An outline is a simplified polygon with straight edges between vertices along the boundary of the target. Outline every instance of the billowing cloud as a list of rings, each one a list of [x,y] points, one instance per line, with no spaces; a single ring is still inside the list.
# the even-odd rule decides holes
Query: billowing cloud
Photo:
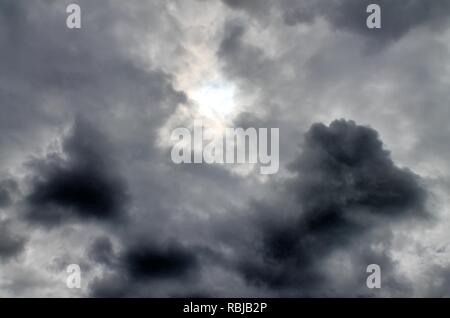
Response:
[[[202,1],[192,0],[77,1],[82,10],[82,29],[73,31],[65,27],[68,1],[0,0],[0,189],[0,253],[2,261],[0,296],[124,296],[162,297],[203,296],[442,296],[448,294],[448,203],[449,179],[448,148],[449,53],[448,0],[378,1],[382,9],[382,30],[368,30],[365,25],[367,1],[245,0]],[[254,170],[224,165],[175,165],[170,159],[169,128],[217,111],[215,127],[280,128],[280,173],[264,178]],[[64,287],[65,265],[77,262],[83,270],[83,288],[76,291]],[[370,262],[382,266],[382,289],[377,291],[365,288],[366,267]],[[219,118],[221,100],[210,109],[207,104],[219,97],[207,90],[217,86],[230,91],[230,112]],[[208,95],[200,107],[195,97],[200,90]]]
[[[31,191],[26,200],[28,206],[26,217],[32,221],[49,225],[67,220],[74,216],[81,218],[88,218],[105,219],[116,218],[125,213],[125,207],[128,200],[127,188],[125,182],[120,175],[116,174],[114,167],[116,163],[105,137],[87,122],[79,119],[75,124],[69,136],[62,143],[62,154],[49,154],[43,159],[35,159],[28,163],[33,172],[30,183]]]
[[[395,166],[388,151],[384,149],[376,131],[370,128],[356,125],[353,121],[338,120],[331,123],[329,127],[322,124],[314,124],[306,134],[304,147],[299,159],[291,167],[291,171],[298,175],[298,181],[293,186],[304,206],[306,216],[311,214],[315,217],[322,211],[336,213],[346,210],[358,210],[378,215],[386,215],[392,217],[405,213],[422,212],[425,198],[424,190],[417,175],[406,169],[402,169]]]
[[[101,238],[96,241],[91,248],[89,254],[92,259],[106,265],[108,269],[111,273],[102,279],[97,279],[90,286],[91,294],[95,297],[157,295],[163,293],[166,297],[176,292],[174,291],[164,294],[167,291],[159,291],[152,288],[153,284],[170,284],[171,282],[178,286],[190,281],[199,269],[199,261],[198,256],[195,251],[179,244],[174,242],[168,242],[163,244],[147,243],[140,242],[127,247],[122,253],[115,253],[111,246],[111,242],[105,238]],[[187,286],[182,289],[190,290]],[[178,293],[185,293],[181,289]]]
[[[376,131],[371,128],[357,125],[353,121],[337,120],[326,126],[322,124],[314,124],[306,134],[301,153],[297,160],[291,164],[290,169],[295,177],[288,181],[284,186],[286,192],[272,202],[255,204],[256,215],[262,211],[270,218],[262,227],[262,258],[241,263],[241,270],[250,282],[277,288],[302,286],[302,293],[306,295],[320,295],[324,282],[327,277],[319,265],[334,252],[364,244],[368,250],[373,242],[372,231],[377,228],[393,224],[399,220],[425,219],[426,215],[425,208],[426,193],[418,176],[406,169],[401,169],[394,164],[388,151],[384,149]],[[386,237],[381,240],[388,244],[390,238]],[[365,252],[369,259],[371,254]]]

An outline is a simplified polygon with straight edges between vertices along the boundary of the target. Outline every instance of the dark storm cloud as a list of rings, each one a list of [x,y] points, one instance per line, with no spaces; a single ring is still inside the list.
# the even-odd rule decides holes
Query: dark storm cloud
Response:
[[[171,244],[166,247],[148,246],[149,245],[135,247],[126,252],[123,259],[125,267],[128,273],[136,279],[151,279],[181,277],[185,276],[189,271],[197,266],[197,262],[194,255],[183,247]]]
[[[167,285],[171,282],[175,282],[179,284],[193,278],[200,265],[197,255],[192,249],[173,242],[168,242],[160,244],[150,243],[141,243],[128,246],[125,250],[118,254],[113,252],[107,239],[102,239],[95,242],[90,251],[90,255],[91,259],[107,265],[111,274],[103,278],[94,280],[90,288],[92,296],[97,297],[126,297],[158,295],[161,291],[155,290],[149,282],[157,284]]]
[[[376,131],[370,128],[356,125],[353,121],[338,120],[331,123],[329,127],[322,124],[314,124],[306,134],[304,149],[298,161],[292,164],[291,170],[298,175],[299,179],[294,185],[300,201],[304,203],[305,213],[315,214],[318,208],[325,210],[334,209],[361,208],[368,212],[376,214],[389,214],[390,217],[416,210],[422,210],[425,194],[419,182],[418,176],[406,169],[401,169],[395,166],[388,151],[385,151]]]
[[[5,261],[20,254],[24,250],[26,239],[21,235],[13,232],[10,228],[10,222],[6,221],[0,221],[0,261]]]
[[[338,120],[331,123],[328,127],[322,124],[314,124],[306,134],[301,155],[290,167],[295,177],[285,185],[286,192],[281,200],[267,204],[256,203],[255,208],[259,215],[269,215],[269,220],[262,228],[262,259],[241,263],[241,269],[246,278],[253,283],[267,285],[273,288],[278,288],[295,285],[306,287],[319,287],[325,277],[320,268],[321,262],[332,252],[350,246],[358,241],[370,240],[368,234],[378,226],[393,224],[395,220],[420,218],[426,216],[424,209],[426,194],[417,175],[408,170],[397,167],[390,158],[389,152],[384,149],[376,131],[368,127],[356,125],[353,121]]]
[[[125,182],[115,169],[116,164],[112,150],[107,138],[94,128],[91,124],[84,120],[79,119],[75,122],[72,132],[63,142],[62,149],[64,158],[56,154],[49,154],[45,159],[34,159],[28,165],[34,170],[31,179],[31,193],[25,198],[28,205],[27,218],[31,220],[49,225],[61,222],[65,218],[70,219],[73,215],[82,218],[108,219],[119,217],[125,212],[124,208],[128,200],[127,188]]]
[[[111,241],[106,237],[101,237],[96,239],[90,248],[88,254],[89,258],[96,263],[106,265],[113,269],[121,271],[126,276],[138,281],[145,280],[175,278],[180,278],[186,275],[193,269],[198,266],[198,261],[195,254],[187,248],[176,243],[170,243],[159,245],[152,243],[143,244],[142,242],[129,246],[122,253],[118,254],[115,252]]]
[[[370,0],[355,1],[351,0],[340,0],[336,1],[322,0],[284,0],[270,6],[266,2],[252,1],[241,1],[223,0],[231,7],[245,10],[252,15],[257,15],[260,20],[268,19],[269,10],[274,8],[280,12],[286,24],[293,25],[300,23],[310,23],[319,18],[324,18],[335,28],[360,34],[384,44],[398,39],[413,29],[423,25],[434,27],[440,27],[449,20],[450,12],[450,3],[445,0],[428,1],[418,0],[393,1],[385,0],[374,1]],[[382,29],[372,30],[366,27],[366,20],[369,15],[366,11],[367,6],[373,3],[380,5],[382,12]],[[261,14],[261,10],[265,10],[265,14]]]

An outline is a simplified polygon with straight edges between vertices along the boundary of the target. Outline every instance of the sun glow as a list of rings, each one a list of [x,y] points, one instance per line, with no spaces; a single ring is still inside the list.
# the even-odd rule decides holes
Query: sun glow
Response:
[[[225,121],[229,120],[234,112],[235,105],[234,98],[235,91],[233,86],[223,82],[211,82],[192,92],[191,97],[198,107],[199,115],[207,119],[224,123]]]

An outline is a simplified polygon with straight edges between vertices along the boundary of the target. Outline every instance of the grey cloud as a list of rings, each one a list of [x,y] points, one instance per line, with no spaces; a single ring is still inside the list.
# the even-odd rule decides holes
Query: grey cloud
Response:
[[[287,135],[292,136],[294,129],[301,132],[318,118],[332,121],[337,115],[375,124],[389,141],[403,161],[412,164],[429,160],[442,165],[448,149],[444,141],[448,133],[445,122],[448,114],[445,104],[449,93],[445,88],[447,48],[439,38],[445,34],[441,29],[425,32],[415,29],[401,41],[375,54],[367,54],[367,48],[359,39],[344,32],[323,33],[323,25],[313,25],[305,33],[302,28],[292,28],[272,22],[270,28],[262,31],[269,34],[269,39],[277,39],[259,43],[252,36],[259,28],[242,20],[231,19],[224,25],[221,48],[218,53],[224,71],[230,79],[238,83],[247,96],[257,96],[250,110],[256,114],[261,114],[260,109],[264,109],[266,120],[281,124]],[[404,143],[404,139],[418,140],[414,147],[401,146],[396,143]],[[400,130],[399,121],[404,126]],[[264,47],[266,42],[272,46]],[[266,52],[277,52],[271,55]]]
[[[88,251],[88,258],[97,263],[108,265],[113,265],[114,260],[116,257],[113,246],[110,240],[106,237],[97,238]]]
[[[344,166],[333,172],[334,160],[322,162],[324,158],[316,153],[310,152],[311,157],[319,156],[319,161],[309,160],[309,169],[300,167],[308,162],[296,161],[291,167],[291,172],[299,177],[288,183],[277,184],[273,189],[287,189],[277,198],[265,203],[257,201],[252,209],[257,216],[269,215],[262,226],[261,243],[251,246],[259,252],[240,254],[242,262],[237,265],[249,281],[260,288],[271,286],[280,291],[289,288],[285,282],[296,281],[302,286],[310,286],[314,295],[368,296],[367,290],[360,290],[363,273],[352,283],[335,288],[340,292],[328,293],[336,281],[323,266],[338,253],[344,251],[355,270],[360,270],[369,261],[381,263],[387,269],[386,294],[379,293],[374,296],[443,295],[445,287],[432,293],[423,285],[417,276],[406,282],[398,271],[405,264],[396,264],[389,251],[398,249],[389,244],[391,236],[381,237],[374,235],[384,226],[396,226],[397,221],[422,220],[429,216],[424,210],[428,179],[420,179],[412,172],[398,167],[406,165],[421,173],[447,178],[447,155],[448,118],[446,81],[448,49],[441,41],[447,36],[448,2],[404,1],[380,2],[383,12],[383,30],[373,32],[365,28],[365,2],[331,1],[288,1],[275,4],[269,10],[276,10],[283,18],[284,25],[278,24],[273,15],[257,13],[236,2],[233,7],[242,9],[260,21],[266,21],[264,27],[241,20],[233,20],[224,26],[221,49],[217,51],[225,73],[251,96],[257,96],[251,111],[260,116],[260,107],[270,114],[264,118],[266,125],[283,123],[284,136],[292,136],[293,131],[302,131],[313,122],[333,120],[337,115],[368,123],[377,128],[391,149],[397,164],[390,164],[391,156],[378,151],[380,158],[351,173],[349,179],[341,182],[335,173],[346,175]],[[328,151],[342,150],[343,160],[349,160],[346,149],[356,145],[344,138],[342,142],[324,147]],[[327,212],[325,207],[347,211],[341,215]],[[367,44],[379,49],[375,54],[367,54]],[[371,249],[371,244],[383,246],[383,254]],[[427,271],[430,282],[440,281],[440,275],[434,276]],[[310,251],[300,243],[313,240]],[[306,238],[299,238],[297,234],[303,225]],[[328,26],[321,23],[311,23],[318,18],[328,21]],[[435,258],[427,258],[425,267],[436,262]],[[305,255],[300,262],[295,256],[295,251]],[[321,162],[327,168],[323,171],[317,167]],[[303,290],[293,294],[312,295]],[[285,158],[292,159],[291,152],[286,152]],[[291,145],[297,143],[295,137],[289,140]],[[312,211],[318,210],[324,214],[315,215]],[[432,194],[426,202],[436,200]],[[369,253],[350,251],[363,249]],[[423,228],[431,224],[421,222]],[[346,272],[342,267],[335,272]],[[389,186],[381,186],[388,180]],[[416,244],[412,237],[410,244]],[[336,195],[328,194],[337,190]],[[340,32],[330,32],[334,28]],[[293,225],[285,225],[295,220]]]
[[[326,276],[318,265],[333,252],[351,246],[357,242],[371,242],[371,232],[377,227],[395,224],[397,220],[424,219],[426,194],[418,176],[408,170],[399,168],[393,163],[388,152],[384,149],[376,131],[370,128],[356,125],[353,121],[338,120],[331,123],[328,127],[322,124],[314,124],[307,133],[300,156],[290,167],[295,177],[285,184],[286,193],[271,203],[255,203],[254,210],[269,216],[270,221],[262,225],[262,257],[241,262],[239,266],[242,272],[250,282],[281,289],[296,286],[302,286],[311,292],[301,291],[307,295],[323,291],[321,287],[325,283]]]
[[[11,201],[9,194],[5,189],[0,189],[0,207],[4,207],[9,205]]]
[[[169,245],[166,247],[154,247],[146,245],[142,245],[133,248],[126,252],[124,256],[124,262],[127,272],[136,279],[153,279],[169,277],[181,277],[188,273],[189,270],[196,267],[197,262],[194,255],[180,246],[174,245]]]
[[[208,268],[224,271],[241,279],[261,292],[277,296],[361,296],[412,295],[411,283],[397,272],[396,264],[389,251],[391,236],[391,228],[404,221],[422,221],[428,218],[425,206],[427,195],[419,177],[410,171],[396,166],[373,128],[356,125],[353,121],[337,120],[327,126],[320,124],[313,125],[305,136],[300,155],[289,167],[291,176],[280,184],[274,180],[267,185],[267,190],[273,192],[266,199],[254,201],[252,205],[253,212],[250,217],[244,213],[234,216],[224,216],[208,224],[214,233],[203,247],[198,246],[188,247],[157,240],[152,243],[138,239],[136,244],[128,244],[118,253],[114,252],[109,240],[101,238],[91,248],[90,257],[94,262],[105,265],[109,274],[102,278],[97,278],[90,287],[92,297],[106,297],[192,295],[223,295],[224,291],[216,292],[201,279],[195,285],[192,279]],[[365,288],[366,266],[373,262],[383,267],[384,283],[388,288],[382,292],[370,292]],[[351,266],[352,280],[340,281],[333,275],[345,269],[328,265],[336,253],[344,253]],[[217,247],[226,245],[233,253],[225,254]],[[380,251],[372,247],[378,244],[386,245],[386,250]],[[250,288],[247,293],[256,295]],[[158,291],[150,286],[158,286]]]
[[[233,8],[242,9],[263,21],[269,18],[270,9],[278,11],[287,25],[294,26],[299,23],[312,23],[315,19],[322,18],[329,22],[333,28],[353,32],[374,40],[382,45],[397,40],[415,28],[425,25],[434,28],[443,26],[449,21],[450,5],[446,0],[428,1],[415,0],[399,1],[380,0],[376,1],[366,0],[362,1],[344,0],[333,1],[321,0],[285,0],[274,3],[271,6],[264,2],[252,1],[234,1],[226,0],[226,4]],[[367,6],[373,3],[380,5],[382,12],[382,29],[370,29],[366,28],[366,20],[369,15],[366,11]],[[264,10],[264,15],[258,12]]]
[[[340,1],[292,1],[288,0],[284,2],[284,15],[286,23],[293,24],[300,22],[307,22],[317,17],[322,17],[328,20],[333,27],[363,34],[366,36],[375,38],[382,42],[388,42],[399,38],[418,26],[425,25],[437,26],[442,23],[448,20],[448,15],[450,11],[450,6],[448,2],[443,0],[433,1],[407,0],[409,1],[393,1],[381,0],[376,2],[367,0],[363,1],[342,0]],[[366,21],[368,14],[365,9],[372,3],[378,4],[382,10],[382,28],[378,30],[371,30],[366,27]]]
[[[253,78],[257,83],[260,79],[264,79],[270,76],[273,71],[273,61],[266,57],[264,52],[261,48],[250,45],[245,42],[244,36],[247,30],[247,26],[239,19],[232,19],[225,24],[223,33],[219,48],[216,54],[226,62],[226,70],[230,77],[239,78],[238,76],[242,73],[247,74],[247,76]]]
[[[301,202],[305,202],[306,214],[313,213],[320,207],[326,210],[335,207],[364,209],[371,213],[380,214],[386,214],[393,216],[407,212],[410,213],[415,211],[422,212],[425,199],[425,192],[417,175],[406,169],[401,169],[395,166],[388,151],[384,149],[376,131],[370,128],[356,125],[353,121],[338,120],[331,123],[329,127],[322,124],[316,124],[311,127],[305,138],[304,149],[298,161],[291,166],[291,170],[298,175],[299,181],[295,186]]]
[[[231,8],[240,10],[244,10],[250,14],[255,15],[259,17],[265,16],[267,17],[272,7],[271,5],[271,1],[269,0],[248,0],[244,1],[234,0],[222,0],[223,4],[224,3]]]
[[[135,58],[128,48],[138,45],[139,36],[146,33],[147,26],[142,19],[136,19],[134,7],[139,6],[139,1],[130,2],[125,5],[112,1],[93,2],[89,1],[79,1],[82,11],[84,29],[72,31],[65,26],[66,6],[70,1],[19,1],[1,1],[9,14],[0,14],[0,44],[3,49],[0,55],[0,65],[2,72],[0,79],[0,146],[9,149],[1,160],[13,162],[17,156],[23,156],[22,150],[44,143],[49,133],[67,124],[79,113],[89,114],[90,119],[104,126],[114,126],[111,130],[118,134],[123,134],[126,127],[131,134],[131,126],[134,130],[145,129],[153,133],[176,108],[178,103],[186,102],[186,96],[173,88],[171,75],[161,70],[160,65],[148,65],[147,61]],[[147,10],[140,10],[139,14],[152,14],[151,22],[157,24],[163,17],[154,11],[150,2]],[[125,36],[116,32],[118,25],[134,30]],[[133,138],[133,143],[137,144],[140,140]]]
[[[18,233],[13,232],[10,227],[11,223],[7,221],[0,221],[0,261],[5,261],[10,259],[20,254],[24,250],[26,242],[26,238],[22,235]]]
[[[12,202],[12,195],[18,191],[18,186],[15,180],[11,179],[6,179],[1,181],[0,182],[0,208],[4,208],[10,206]]]
[[[0,22],[4,49],[0,54],[0,64],[3,71],[0,80],[0,122],[0,146],[6,150],[3,165],[21,164],[31,154],[23,150],[48,146],[48,138],[60,134],[61,130],[71,125],[79,113],[113,139],[117,148],[125,147],[114,155],[102,148],[104,140],[98,140],[93,127],[80,127],[73,139],[65,141],[64,150],[70,162],[53,155],[29,162],[35,171],[35,179],[31,183],[33,192],[26,199],[28,205],[28,218],[37,218],[39,222],[49,225],[59,223],[65,217],[92,218],[110,218],[121,214],[123,205],[127,200],[121,178],[114,175],[110,168],[122,169],[119,164],[108,162],[114,156],[117,162],[143,162],[158,155],[154,146],[157,130],[180,104],[186,101],[185,93],[175,90],[172,75],[161,70],[158,65],[150,65],[134,56],[130,48],[135,47],[141,34],[147,34],[147,25],[154,24],[153,32],[157,34],[158,21],[166,18],[151,9],[156,3],[149,3],[147,9],[135,11],[141,5],[139,1],[131,1],[125,5],[112,1],[93,2],[89,1],[78,1],[82,9],[83,28],[79,30],[70,30],[65,27],[65,8],[69,2],[44,1],[30,3],[26,1],[4,2],[11,14],[0,17]],[[116,32],[118,24],[132,30],[125,36]],[[76,142],[92,138],[85,146]],[[136,15],[143,15],[143,19],[136,19]],[[8,65],[15,65],[14,70]]]
[[[9,218],[24,208],[31,245],[35,237],[40,250],[32,249],[33,255],[55,255],[59,265],[53,271],[63,270],[67,261],[86,261],[85,268],[101,267],[103,275],[90,282],[87,296],[254,296],[362,296],[411,295],[411,282],[403,278],[391,253],[396,247],[390,244],[397,225],[411,220],[425,227],[427,195],[421,178],[399,164],[413,167],[406,158],[432,170],[431,156],[446,158],[447,97],[445,65],[447,56],[446,46],[436,39],[448,18],[448,5],[441,1],[381,1],[385,30],[365,30],[365,1],[224,1],[232,10],[223,10],[222,4],[176,1],[79,1],[83,11],[83,30],[65,29],[65,5],[72,1],[0,1],[0,173],[27,168],[27,179],[17,181],[26,195],[22,200],[17,190],[0,182],[0,209]],[[260,182],[257,175],[237,176],[222,166],[173,166],[168,153],[155,146],[158,130],[188,96],[175,88],[176,72],[192,66],[190,55],[208,56],[216,51],[222,69],[214,70],[237,88],[236,105],[250,103],[248,112],[236,115],[232,125],[246,127],[280,127],[281,163],[292,162],[303,132],[314,122],[323,122],[342,116],[373,125],[393,151],[393,158],[384,148],[376,131],[345,120],[328,125],[316,124],[307,133],[299,158],[267,182]],[[8,275],[18,284],[9,292],[13,295],[27,295],[27,285],[36,294],[54,295],[61,290],[31,275],[22,275],[19,268],[8,268]],[[363,288],[367,262],[381,264],[384,289],[378,293]],[[4,251],[11,260],[23,250],[21,232],[8,225]],[[56,226],[51,233],[62,245],[78,247],[63,254],[42,246],[47,236],[39,225]],[[60,136],[63,153],[36,154]],[[198,10],[215,17],[208,28],[197,24]],[[427,295],[444,295],[448,285],[443,279],[442,288],[433,291],[418,287]],[[367,57],[364,50],[367,43],[383,49]],[[68,136],[60,133],[76,122]],[[429,139],[428,148],[422,147],[425,136]],[[400,8],[400,3],[410,3],[407,9]],[[342,257],[349,263],[343,266],[338,257]],[[214,15],[225,15],[224,23]],[[323,18],[328,24],[312,22]],[[243,102],[239,97],[256,97]],[[76,120],[77,113],[88,121]],[[99,238],[82,240],[87,235]]]
[[[168,242],[160,244],[148,242],[142,242],[129,245],[119,254],[112,253],[106,240],[95,242],[91,249],[91,258],[106,264],[107,263],[110,274],[108,276],[94,280],[90,287],[90,292],[93,297],[128,297],[145,296],[144,297],[159,295],[168,296],[176,291],[172,291],[165,293],[164,288],[160,290],[153,288],[154,284],[170,285],[170,282],[174,282],[177,287],[179,293],[183,293],[192,287],[186,286],[181,290],[180,287],[193,279],[200,266],[197,254],[194,250],[174,242]],[[107,258],[103,257],[107,252]]]
[[[31,178],[31,193],[26,197],[27,209],[26,217],[30,220],[49,225],[56,224],[75,216],[84,219],[106,219],[122,217],[126,212],[125,207],[129,198],[125,182],[120,175],[116,174],[114,167],[116,163],[106,137],[99,132],[90,124],[84,120],[78,119],[75,124],[71,133],[63,142],[63,154],[66,158],[62,158],[57,154],[49,154],[46,158],[33,160],[28,164],[33,171]]]

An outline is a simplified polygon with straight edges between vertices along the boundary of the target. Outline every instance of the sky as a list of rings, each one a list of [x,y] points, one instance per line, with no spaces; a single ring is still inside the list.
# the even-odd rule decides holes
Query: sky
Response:
[[[450,125],[450,3],[446,0],[359,1],[349,0],[215,0],[129,0],[75,1],[81,8],[81,30],[66,27],[68,0],[0,0],[0,297],[450,297],[450,215],[448,193],[450,189]],[[175,164],[171,159],[171,130],[190,126],[199,119],[219,135],[225,127],[279,128],[279,172],[264,176],[254,164]],[[382,29],[366,28],[367,8],[373,2],[381,7]],[[378,264],[381,270],[381,289],[367,288],[367,265]],[[77,263],[81,270],[81,288],[67,288],[68,265]]]

